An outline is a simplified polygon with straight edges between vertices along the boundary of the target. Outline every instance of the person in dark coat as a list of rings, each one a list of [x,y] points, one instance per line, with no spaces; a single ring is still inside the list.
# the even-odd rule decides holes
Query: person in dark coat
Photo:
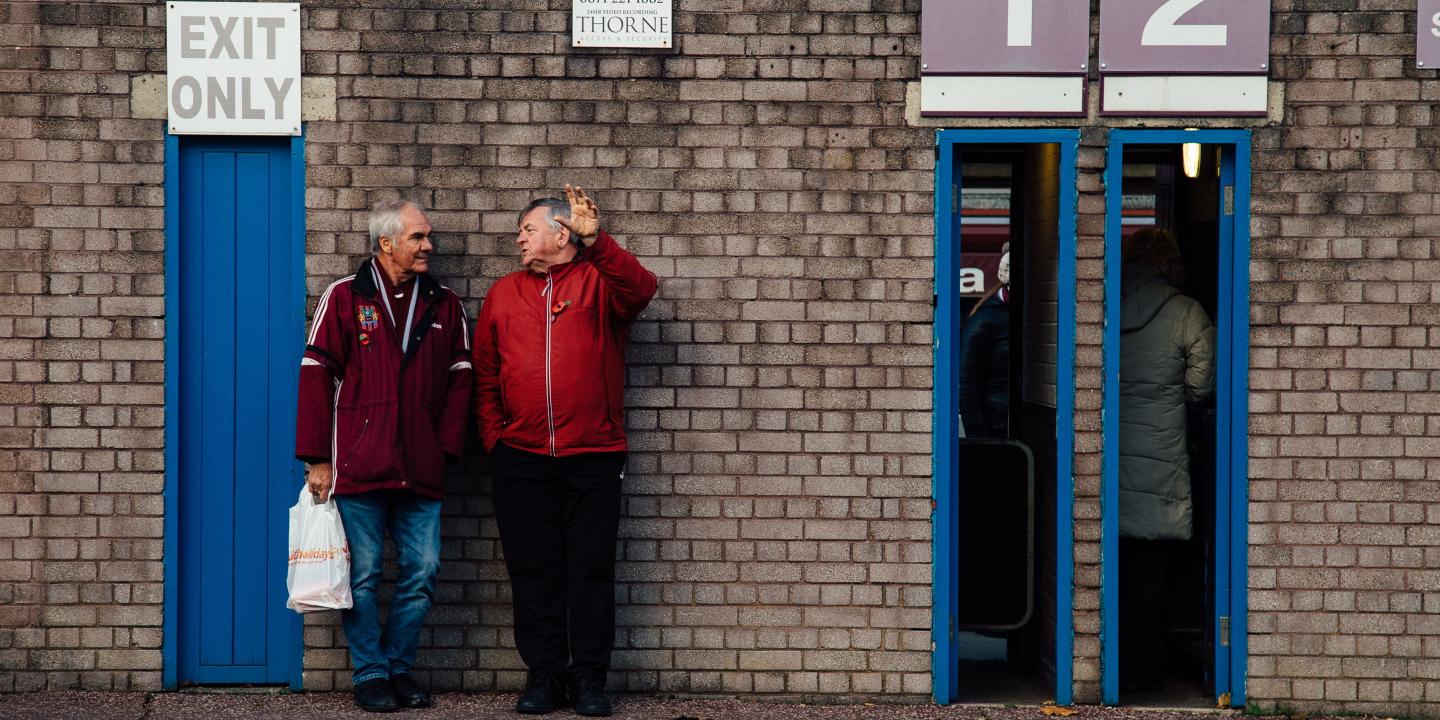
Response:
[[[998,274],[1001,284],[981,300],[964,323],[959,340],[959,367],[957,375],[960,417],[966,438],[1008,438],[1008,430],[1010,389],[1009,384],[1010,364],[1009,253],[1002,255]]]
[[[1121,544],[1121,683],[1131,689],[1150,689],[1160,686],[1161,624],[1167,544],[1190,539],[1193,531],[1193,506],[1187,442],[1187,406],[1203,402],[1214,392],[1214,326],[1200,303],[1179,291],[1186,274],[1176,238],[1164,229],[1146,229],[1135,234],[1124,248],[1120,315],[1121,335],[1120,361],[1119,506]]]

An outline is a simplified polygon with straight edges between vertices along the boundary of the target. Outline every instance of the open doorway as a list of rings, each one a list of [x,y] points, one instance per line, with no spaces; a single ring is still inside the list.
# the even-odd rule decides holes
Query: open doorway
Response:
[[[936,697],[941,702],[1069,702],[1071,675],[1071,487],[1073,311],[1074,134],[1033,131],[1002,133],[971,131],[955,137],[974,141],[940,145],[939,198],[949,194],[951,213],[937,207],[936,633]]]
[[[1105,451],[1103,490],[1103,695],[1106,703],[1169,707],[1243,704],[1243,639],[1244,537],[1244,353],[1249,324],[1245,322],[1248,221],[1235,199],[1248,196],[1236,166],[1240,143],[1179,132],[1113,134],[1108,177]]]

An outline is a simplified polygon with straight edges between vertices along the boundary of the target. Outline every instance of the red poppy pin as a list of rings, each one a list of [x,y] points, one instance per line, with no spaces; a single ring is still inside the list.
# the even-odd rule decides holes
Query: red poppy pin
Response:
[[[359,334],[358,340],[362,346],[367,346],[370,342],[370,336],[366,333],[363,332]]]
[[[553,304],[551,309],[552,315],[558,315],[566,308],[573,304],[573,301],[569,300],[562,301],[558,301]]]

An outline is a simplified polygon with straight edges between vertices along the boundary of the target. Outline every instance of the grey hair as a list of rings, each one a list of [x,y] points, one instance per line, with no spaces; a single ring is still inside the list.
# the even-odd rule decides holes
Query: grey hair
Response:
[[[380,201],[371,208],[369,215],[369,231],[373,252],[379,252],[378,239],[383,236],[396,237],[403,229],[401,218],[402,213],[407,209],[413,209],[423,214],[425,209],[416,203],[406,200],[396,198]]]
[[[557,198],[547,197],[531,201],[519,214],[516,224],[522,224],[526,215],[536,208],[547,208],[546,221],[551,230],[558,231],[566,228],[554,219],[560,217],[570,217],[570,205],[568,201]],[[578,245],[580,240],[572,235],[571,242]]]

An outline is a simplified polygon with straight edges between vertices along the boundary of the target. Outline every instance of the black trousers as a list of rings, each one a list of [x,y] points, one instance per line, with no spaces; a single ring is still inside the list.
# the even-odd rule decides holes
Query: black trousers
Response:
[[[498,531],[512,587],[515,640],[520,656],[531,671],[551,671],[576,677],[586,675],[606,677],[614,641],[614,585],[616,545],[626,453],[597,453],[560,458],[524,452],[498,442],[490,457]]]
[[[1120,654],[1120,678],[1123,689],[1147,690],[1159,688],[1162,680],[1162,624],[1164,605],[1168,543],[1164,541],[1120,538]]]

